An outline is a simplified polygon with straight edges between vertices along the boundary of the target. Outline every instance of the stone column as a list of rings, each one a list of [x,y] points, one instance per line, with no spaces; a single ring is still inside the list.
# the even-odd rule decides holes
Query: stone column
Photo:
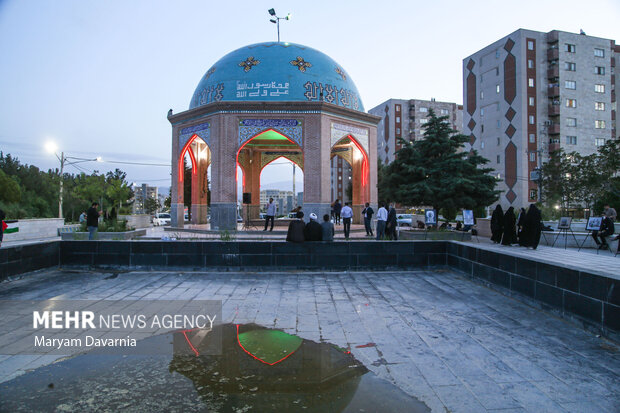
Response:
[[[211,167],[212,175],[212,192],[210,229],[215,230],[237,230],[237,193],[236,166],[238,143],[237,131],[238,119],[229,115],[218,115],[212,119],[211,145],[212,163]]]
[[[304,165],[304,189],[303,202],[304,220],[308,222],[310,213],[315,213],[321,223],[323,214],[330,214],[331,194],[331,179],[330,156],[331,152],[330,123],[329,119],[323,115],[317,115],[317,116],[306,118],[304,129],[304,143],[303,147]]]
[[[172,131],[172,143],[171,166],[172,170],[171,179],[171,209],[170,213],[171,217],[171,227],[184,227],[184,205],[183,182],[178,180],[183,177],[179,173],[179,167],[182,166],[182,160],[179,159],[181,148],[179,144],[179,128],[173,126]]]
[[[363,210],[366,196],[365,197],[366,186],[362,185],[363,175],[362,165],[363,163],[363,158],[356,154],[360,154],[358,150],[354,148],[352,158],[352,163],[351,167],[352,171],[352,207],[354,214],[353,223],[359,224],[364,222],[360,212]]]

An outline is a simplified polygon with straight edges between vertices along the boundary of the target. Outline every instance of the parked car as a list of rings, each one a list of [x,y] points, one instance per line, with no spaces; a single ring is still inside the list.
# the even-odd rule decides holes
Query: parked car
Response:
[[[170,225],[171,221],[171,217],[169,213],[156,213],[152,223],[156,226],[159,226]]]
[[[406,226],[411,227],[413,222],[413,215],[411,214],[397,214],[397,224],[401,226]]]

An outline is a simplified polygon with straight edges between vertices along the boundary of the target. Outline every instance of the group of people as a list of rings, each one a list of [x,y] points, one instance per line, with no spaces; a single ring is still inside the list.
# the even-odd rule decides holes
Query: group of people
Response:
[[[510,245],[517,244],[529,248],[536,249],[540,241],[541,233],[543,225],[541,211],[537,208],[535,204],[531,204],[528,209],[521,208],[518,217],[515,217],[514,207],[509,207],[505,214],[500,204],[498,204],[493,213],[491,219],[491,240],[495,243],[506,245]]]
[[[313,241],[333,241],[335,230],[334,224],[338,224],[342,221],[345,239],[350,239],[350,230],[353,217],[353,212],[350,202],[346,202],[342,207],[338,199],[332,206],[332,212],[331,216],[326,214],[323,217],[323,222],[319,224],[318,219],[315,213],[310,214],[310,220],[307,224],[303,221],[304,213],[301,211],[297,212],[296,219],[289,224],[286,241],[296,242]],[[392,240],[398,240],[396,211],[393,204],[389,206],[389,212],[384,203],[380,203],[377,213],[376,236],[377,240],[387,239]],[[373,237],[375,236],[371,223],[376,211],[367,202],[361,212],[364,219],[364,224],[366,232],[366,236]],[[267,229],[267,221],[264,228]]]

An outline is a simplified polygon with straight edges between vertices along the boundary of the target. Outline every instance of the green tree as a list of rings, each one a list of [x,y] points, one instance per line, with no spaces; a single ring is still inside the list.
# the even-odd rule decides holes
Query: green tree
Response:
[[[146,213],[151,214],[155,213],[161,206],[159,200],[154,198],[149,197],[145,200],[144,204],[144,208],[146,212]]]
[[[379,178],[380,189],[383,197],[409,206],[431,206],[438,211],[443,208],[458,209],[473,209],[477,207],[489,205],[497,200],[499,192],[495,188],[497,179],[490,175],[491,169],[482,167],[489,162],[474,151],[469,152],[462,151],[463,145],[469,138],[450,129],[447,116],[439,117],[430,109],[425,126],[424,139],[411,142],[400,139],[401,149],[396,152],[396,160],[381,169],[381,174]]]
[[[19,184],[16,179],[10,177],[0,169],[0,201],[8,203],[18,203],[21,199],[21,190]]]
[[[133,196],[133,192],[126,181],[126,173],[117,168],[114,172],[107,172],[105,181],[106,185],[105,193],[111,204],[115,206],[118,205],[118,209],[117,212],[120,212],[123,203],[127,203]]]
[[[581,156],[576,152],[566,153],[562,148],[551,153],[549,159],[541,168],[541,182],[544,201],[548,206],[560,205],[564,212],[576,201],[579,182],[579,176],[578,165],[581,160]]]

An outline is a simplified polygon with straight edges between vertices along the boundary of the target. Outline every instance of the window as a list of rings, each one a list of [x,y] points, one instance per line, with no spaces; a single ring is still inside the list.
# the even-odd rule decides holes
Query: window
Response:
[[[576,88],[576,81],[565,80],[565,87],[566,89],[570,89],[575,90]]]
[[[605,144],[605,138],[595,138],[595,146],[604,146]]]
[[[528,59],[527,63],[527,67],[530,69],[534,68],[534,61],[532,59]]]
[[[499,76],[499,67],[494,68],[496,69],[496,76]]]
[[[400,118],[398,115],[396,118],[396,122],[398,123],[401,122]]]
[[[531,143],[535,143],[536,141],[536,139],[535,134],[531,133],[533,134],[529,134],[529,142]]]
[[[594,73],[598,75],[604,75],[605,73],[605,67],[599,66],[595,66]]]
[[[481,143],[481,147],[483,150],[485,146],[485,142],[483,140]]]
[[[499,102],[496,102],[496,111],[500,112],[498,111],[500,111],[500,107]]]
[[[529,106],[534,106],[535,104],[535,99],[534,97],[530,97],[528,98]]]
[[[481,133],[484,133],[484,126],[482,123],[481,128]]]
[[[530,189],[530,199],[533,200],[537,200],[537,190],[535,189]]]
[[[420,119],[420,124],[423,124],[421,125],[428,123],[428,119]]]
[[[484,93],[482,90],[480,93],[480,99],[484,99]]]
[[[536,153],[534,152],[530,152],[529,157],[530,162],[536,162]]]
[[[596,93],[605,93],[605,85],[603,84],[595,84],[595,86],[594,88]]]
[[[446,109],[441,109],[441,115],[445,115],[444,116],[449,114],[449,111]]]
[[[573,44],[565,44],[565,51],[571,53],[575,53],[576,51],[576,46]]]
[[[606,110],[605,109],[605,103],[603,102],[595,102],[595,110],[602,111]]]
[[[576,71],[576,63],[570,62],[565,62],[565,70],[570,71]]]
[[[501,138],[499,137],[497,137],[497,146],[501,146]]]
[[[428,112],[428,108],[424,107],[420,107],[420,112],[424,113]]]
[[[530,87],[534,87],[534,78],[529,78],[528,81],[528,86]]]
[[[530,41],[527,42],[527,46],[528,50],[534,50],[534,42],[530,40]]]
[[[576,108],[577,105],[576,100],[577,99],[568,99],[567,97],[566,102],[566,107]]]
[[[400,135],[401,131],[401,129],[400,128],[396,128],[396,134]]]
[[[498,119],[496,122],[496,126],[499,130],[501,123],[499,119]]]
[[[597,57],[603,57],[605,56],[605,52],[604,49],[596,48],[594,50],[594,56]]]
[[[576,127],[577,125],[577,119],[575,118],[566,118],[566,126],[572,127]]]
[[[497,155],[497,163],[500,164],[500,155]]]
[[[498,48],[495,53],[496,60],[497,59],[500,57],[500,52]]]
[[[575,136],[567,136],[566,139],[566,143],[570,145],[576,145],[577,143],[577,137]]]
[[[528,120],[528,121],[530,125],[534,125],[535,123],[535,116],[533,115],[529,115]]]
[[[480,112],[481,116],[484,116],[484,108],[481,108]]]
[[[605,121],[603,120],[595,120],[595,128],[598,129],[605,129]]]
[[[496,86],[496,93],[498,93],[499,95],[500,91],[500,86],[498,83]]]

